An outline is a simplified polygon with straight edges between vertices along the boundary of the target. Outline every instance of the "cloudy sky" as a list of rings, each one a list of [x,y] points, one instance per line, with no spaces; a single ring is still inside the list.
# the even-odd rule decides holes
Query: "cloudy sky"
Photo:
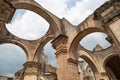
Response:
[[[93,13],[96,8],[97,8],[105,2],[108,0],[34,0],[37,2],[45,8],[60,18],[62,18],[64,17],[74,25],[78,25],[81,22],[89,15]],[[12,19],[11,23],[7,24],[6,25],[7,29],[13,34],[18,37],[22,38],[23,39],[31,40],[35,40],[42,37],[47,31],[49,27],[49,24],[42,18],[38,15],[33,12],[26,10],[18,9],[14,15],[13,19]],[[9,44],[2,44],[4,45],[0,45],[1,56],[0,57],[0,75],[9,76],[13,76],[14,73],[18,70],[22,68],[22,64],[26,61],[26,57],[24,51],[20,48],[15,45]],[[106,35],[102,33],[93,33],[84,38],[80,43],[81,44],[85,47],[90,50],[92,50],[95,45],[101,43],[103,44],[101,46],[105,48],[111,45],[107,42],[105,42],[105,39]],[[56,66],[55,60],[54,56],[55,58],[54,52],[55,52],[51,46],[50,41],[45,47],[45,53],[48,57],[48,63],[53,64],[51,65]],[[90,40],[94,41],[93,40],[97,42],[90,44],[89,46],[86,46],[86,44],[91,43]],[[102,42],[104,41],[105,43]],[[97,41],[96,40],[97,38]]]

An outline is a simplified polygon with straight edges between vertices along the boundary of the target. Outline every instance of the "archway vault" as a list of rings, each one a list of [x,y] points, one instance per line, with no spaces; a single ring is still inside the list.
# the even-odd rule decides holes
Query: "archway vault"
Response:
[[[109,57],[105,60],[104,65],[105,69],[108,74],[110,79],[117,80],[119,80],[120,78],[119,74],[120,76],[120,68],[119,70],[120,64],[120,59],[118,55],[114,54],[111,56],[112,55],[108,56]]]
[[[119,55],[114,52],[109,54],[103,59],[102,65],[104,68],[105,70],[105,66],[109,59],[113,57],[117,56]]]

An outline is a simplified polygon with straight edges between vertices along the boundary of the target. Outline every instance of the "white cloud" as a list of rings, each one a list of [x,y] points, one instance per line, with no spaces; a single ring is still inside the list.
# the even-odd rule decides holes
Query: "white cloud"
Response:
[[[98,7],[106,1],[107,0],[91,0],[93,1],[87,0],[76,0],[76,3],[74,0],[75,5],[70,8],[68,8],[68,6],[69,4],[67,4],[68,2],[69,1],[70,4],[70,1],[73,1],[71,0],[51,0],[53,1],[49,0],[34,0],[36,1],[45,8],[49,10],[51,12],[57,16],[61,18],[65,17],[66,18],[72,23],[75,25],[79,24],[81,22],[89,15]],[[42,18],[38,15],[33,12],[31,12],[27,10],[28,11],[23,11],[24,13],[22,16],[21,14],[15,17],[17,19],[13,19],[15,20],[10,24],[7,24],[7,27],[10,32],[16,35],[21,38],[30,40],[34,40],[39,38],[43,36],[47,31],[49,27],[49,24]],[[19,14],[19,13],[17,10],[18,14]],[[20,15],[21,15],[21,19],[20,16]]]
[[[26,59],[26,55],[24,51],[19,47],[15,45],[11,44],[2,44],[4,45],[0,45],[0,50],[1,54],[0,59],[0,75],[7,76],[13,76],[14,73],[23,67],[24,66],[22,66],[24,62],[25,64]]]
[[[69,9],[68,5],[70,4],[66,4],[69,2],[67,1],[73,1],[71,0],[51,0],[53,1],[49,0],[34,0],[37,2],[45,8],[48,9],[48,10],[56,15],[61,18],[64,17],[68,19],[72,24],[76,25],[80,23],[82,21],[89,15],[93,13],[95,9],[96,9],[105,2],[108,0],[91,0],[93,1],[89,0],[76,0],[76,4]]]
[[[88,50],[92,51],[94,49],[92,48],[96,48],[94,47],[99,44],[100,45],[102,45],[100,46],[104,48],[104,49],[110,46],[111,46],[109,42],[105,40],[107,39],[104,39],[108,36],[107,35],[103,33],[97,32],[93,33],[92,33],[84,37],[80,42],[81,45]]]
[[[72,7],[67,13],[65,16],[69,21],[75,25],[79,24],[80,23],[91,14],[93,13],[95,9],[96,9],[106,1],[108,0],[98,0],[100,1],[96,0],[91,0],[93,1],[89,0],[81,0],[77,2],[76,5],[77,6]]]
[[[34,0],[37,2],[45,8],[54,14],[61,18],[65,15],[68,8],[67,7],[66,0]]]
[[[98,7],[106,1],[108,0],[78,0],[74,1],[74,5],[73,5],[69,7],[67,6],[69,5],[71,0],[34,0],[38,2],[39,2],[40,6],[41,5],[49,11],[51,12],[60,18],[63,18],[64,17],[68,19],[72,24],[76,25],[80,23],[82,21],[89,15]],[[32,12],[28,11],[22,11],[25,13],[20,17],[19,15],[15,17],[14,21],[12,23],[8,24],[7,25],[7,29],[12,33],[16,35],[21,38],[30,40],[34,40],[39,38],[45,34],[49,27],[49,25],[46,21],[41,18],[38,18],[41,16],[36,15]],[[54,62],[55,59],[51,59],[54,58],[50,56],[54,56],[54,55],[50,52],[55,52],[52,50],[50,50],[50,44],[49,44],[46,46],[45,53],[50,53],[52,54],[48,54],[49,57],[50,55],[49,62],[49,63],[53,64],[55,66],[56,64]],[[19,14],[19,10],[17,13]],[[7,73],[10,75],[12,74]],[[2,51],[1,48],[0,51]],[[11,56],[14,57],[16,56]],[[15,66],[14,69],[16,68]],[[10,71],[12,72],[11,69]],[[22,51],[21,53],[23,53]],[[2,59],[1,57],[0,59]],[[69,1],[69,4],[68,3]]]
[[[43,36],[47,31],[49,27],[49,24],[41,17],[33,12],[27,10],[21,17],[22,18],[16,17],[15,21],[11,23],[6,25],[8,30],[12,33],[21,38],[30,40],[34,40],[39,38]]]

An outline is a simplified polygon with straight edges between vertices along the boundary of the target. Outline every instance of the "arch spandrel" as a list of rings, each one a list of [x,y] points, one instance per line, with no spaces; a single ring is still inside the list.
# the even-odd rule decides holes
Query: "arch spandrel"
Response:
[[[43,7],[33,0],[12,0],[10,1],[8,0],[12,5],[14,8],[19,9],[25,9],[30,10],[38,14],[46,20],[50,25],[50,26],[56,35],[57,35],[61,33],[61,23],[60,19],[51,13],[47,10],[43,8]]]

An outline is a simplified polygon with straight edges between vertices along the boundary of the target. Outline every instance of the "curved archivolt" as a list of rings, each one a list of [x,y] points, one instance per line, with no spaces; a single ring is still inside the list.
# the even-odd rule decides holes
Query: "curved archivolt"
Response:
[[[106,34],[107,33],[103,30],[99,28],[95,27],[91,28],[89,28],[82,31],[77,34],[74,38],[70,45],[70,50],[69,48],[70,54],[70,55],[72,55],[71,52],[72,53],[76,52],[80,44],[79,44],[82,39],[89,34],[96,32],[101,32]],[[89,43],[88,42],[88,44],[89,44]],[[87,49],[86,48],[86,50],[87,50]]]

